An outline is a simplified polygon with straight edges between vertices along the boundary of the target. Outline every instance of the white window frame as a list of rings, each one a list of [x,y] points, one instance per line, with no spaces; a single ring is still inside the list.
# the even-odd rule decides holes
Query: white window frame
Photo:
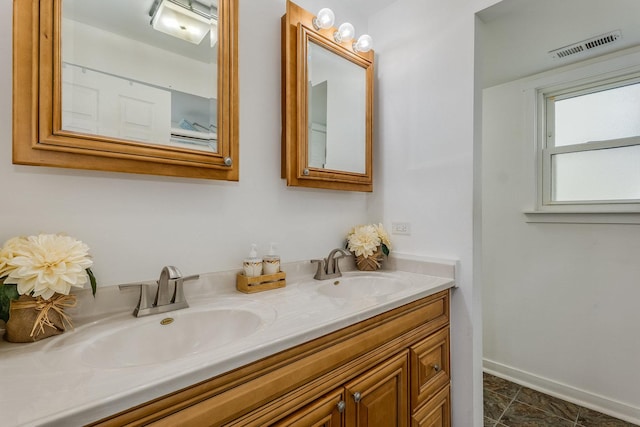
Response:
[[[640,213],[640,200],[598,200],[576,201],[552,201],[552,167],[551,158],[556,154],[584,152],[612,148],[619,148],[640,145],[640,136],[555,147],[553,130],[555,116],[554,105],[555,101],[637,83],[640,83],[640,72],[628,74],[621,74],[607,79],[597,78],[583,79],[579,82],[570,82],[537,90],[538,117],[537,156],[538,193],[537,212],[576,213]]]

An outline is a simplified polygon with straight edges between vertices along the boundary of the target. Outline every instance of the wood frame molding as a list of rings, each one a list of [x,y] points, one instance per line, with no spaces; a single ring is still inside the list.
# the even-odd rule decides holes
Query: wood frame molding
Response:
[[[337,43],[332,39],[335,28],[315,30],[312,23],[314,15],[288,0],[286,13],[282,19],[282,178],[287,180],[287,185],[340,190],[373,192],[373,105],[374,51],[354,53],[349,42]],[[306,127],[307,119],[307,73],[306,66],[307,44],[309,40],[365,69],[366,77],[365,150],[365,174],[308,167],[308,136]]]
[[[13,163],[18,164],[184,177],[237,181],[239,177],[238,62],[238,0],[219,0],[220,22],[219,30],[218,93],[219,153],[205,153],[200,151],[142,143],[114,138],[76,133],[61,130],[61,20],[62,0],[13,0]],[[231,166],[226,165],[227,159],[231,159]]]

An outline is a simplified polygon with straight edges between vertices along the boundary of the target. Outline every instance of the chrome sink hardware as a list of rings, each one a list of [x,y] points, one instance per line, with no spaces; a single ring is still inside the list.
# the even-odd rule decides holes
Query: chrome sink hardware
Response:
[[[318,263],[316,274],[314,275],[314,279],[321,280],[340,277],[342,276],[339,266],[339,258],[352,255],[349,252],[340,248],[336,248],[330,252],[327,258],[311,260],[312,263]]]
[[[183,286],[184,281],[198,279],[200,275],[194,275],[183,277],[179,269],[174,266],[165,266],[162,270],[159,280],[157,282],[157,289],[153,304],[149,304],[148,294],[149,284],[145,283],[129,284],[119,285],[120,290],[132,287],[140,287],[140,295],[138,303],[133,312],[134,317],[139,317],[181,309],[188,308],[188,304],[185,298]],[[170,285],[173,284],[173,293],[170,295]]]

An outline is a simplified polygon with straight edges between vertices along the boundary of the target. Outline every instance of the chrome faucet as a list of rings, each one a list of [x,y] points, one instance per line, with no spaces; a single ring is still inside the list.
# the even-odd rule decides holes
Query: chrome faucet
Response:
[[[345,256],[350,256],[351,254],[347,251],[337,247],[330,252],[327,258],[323,259],[315,259],[310,261],[313,263],[317,263],[317,270],[314,279],[323,280],[342,276],[339,266],[339,259]]]
[[[174,266],[165,266],[162,270],[157,285],[156,293],[153,304],[149,304],[148,293],[149,283],[143,283],[119,285],[120,290],[132,287],[140,287],[140,295],[137,305],[132,314],[137,317],[177,310],[188,307],[183,288],[184,281],[198,279],[200,275],[195,275],[184,277],[178,268]],[[173,284],[172,294],[170,288]]]

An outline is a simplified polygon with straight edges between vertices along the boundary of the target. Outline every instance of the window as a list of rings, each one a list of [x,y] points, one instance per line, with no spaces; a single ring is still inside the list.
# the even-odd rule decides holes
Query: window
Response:
[[[541,92],[540,98],[544,107],[540,156],[541,196],[540,201],[543,208],[566,206],[585,211],[593,210],[608,211],[640,211],[640,74],[622,78]]]

